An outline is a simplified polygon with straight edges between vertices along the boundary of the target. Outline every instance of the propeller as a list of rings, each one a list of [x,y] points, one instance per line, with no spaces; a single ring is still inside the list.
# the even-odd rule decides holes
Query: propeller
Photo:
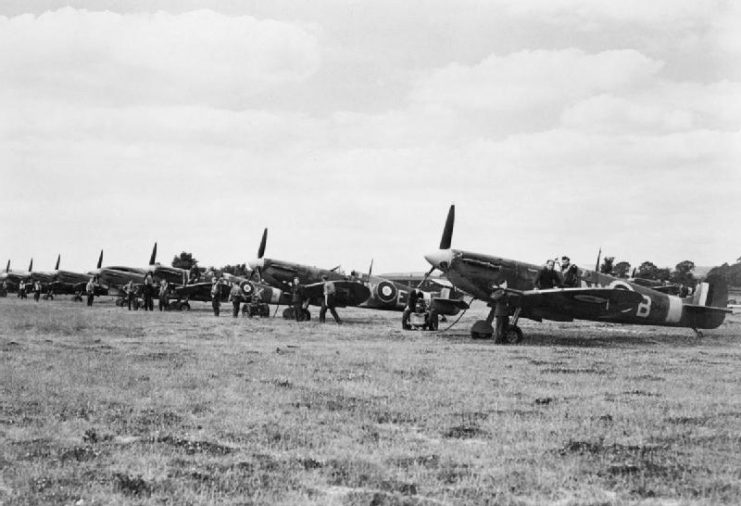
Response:
[[[31,258],[29,266],[28,271],[31,272],[33,267],[33,258]]]
[[[54,270],[57,271],[59,270],[61,255],[62,254],[58,254],[58,256]]]
[[[257,280],[262,282],[262,267],[264,264],[263,258],[265,253],[268,231],[267,226],[264,230],[259,247],[257,253],[257,259],[248,263],[252,271],[249,279],[253,279],[255,274],[257,274]]]
[[[258,259],[262,259],[263,258],[265,253],[266,245],[268,230],[269,229],[265,228],[263,234],[260,245],[258,249],[257,257]]]
[[[6,269],[5,271],[6,273],[9,272],[10,266],[10,261],[11,263],[10,258],[7,263]]]
[[[595,267],[595,272],[600,272],[600,266],[601,252],[601,248],[600,246],[599,250]]]
[[[372,259],[370,263],[370,265],[368,271],[368,279],[370,280],[372,274],[374,259]]]
[[[97,269],[101,269],[103,260],[103,249],[101,249],[97,265]]]
[[[154,245],[150,259],[149,264],[150,266],[155,265],[157,252],[157,242],[155,242]]]
[[[426,279],[430,274],[436,268],[444,272],[449,268],[453,258],[453,253],[450,248],[451,247],[455,218],[455,206],[453,203],[449,209],[440,243],[439,250],[425,255],[425,258],[433,267],[424,278]]]
[[[455,219],[455,206],[456,205],[452,204],[449,209],[440,243],[439,249],[444,250],[450,249],[452,240],[452,237]]]

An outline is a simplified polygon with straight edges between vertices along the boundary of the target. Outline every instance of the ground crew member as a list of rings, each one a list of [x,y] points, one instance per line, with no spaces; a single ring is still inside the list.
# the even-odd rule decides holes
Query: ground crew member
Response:
[[[561,259],[561,272],[563,283],[563,287],[578,287],[579,285],[578,269],[576,265],[570,263],[570,258],[567,256],[563,256]]]
[[[292,298],[292,306],[294,310],[294,316],[296,321],[299,322],[304,320],[304,313],[303,306],[305,293],[304,288],[300,283],[299,277],[295,277],[291,288]]]
[[[558,272],[554,270],[555,264],[555,260],[549,259],[543,269],[539,272],[535,282],[535,287],[538,289],[549,289],[562,286],[561,280]]]
[[[418,289],[413,289],[409,295],[406,306],[403,312],[402,319],[402,328],[406,330],[410,329],[409,321],[411,313],[415,311],[417,303],[419,297],[423,297],[423,294]]]
[[[169,285],[167,281],[163,279],[160,283],[159,292],[159,302],[158,306],[160,312],[166,310],[169,303],[168,297],[169,295]]]
[[[505,342],[506,333],[509,327],[509,296],[504,289],[499,288],[494,291],[491,297],[494,305],[495,329],[495,343],[500,344]]]
[[[22,299],[26,299],[27,298],[26,291],[26,283],[24,280],[20,280],[19,284],[18,293],[18,297]]]
[[[95,277],[91,277],[86,286],[87,302],[87,306],[92,306],[94,298],[95,292],[95,285],[96,279]]]
[[[328,308],[338,325],[342,323],[335,309],[336,289],[334,282],[328,280],[328,275],[323,275],[322,279],[324,283],[323,288],[323,297],[319,317],[320,323],[325,323],[327,310]]]
[[[34,300],[35,302],[39,302],[41,294],[42,288],[40,281],[36,280],[33,284]]]
[[[132,305],[135,299],[135,289],[133,284],[133,280],[129,280],[127,284],[124,286],[123,290],[125,294],[125,297],[129,311],[132,310]]]
[[[233,305],[233,316],[234,318],[238,317],[239,313],[240,306],[242,301],[242,289],[238,283],[234,283],[230,291],[229,295],[229,299]]]
[[[153,302],[154,288],[154,282],[153,275],[150,270],[145,276],[142,289],[142,293],[144,298],[144,311],[153,311],[154,306]]]
[[[214,313],[214,315],[218,317],[220,312],[221,282],[219,278],[214,275],[211,288],[212,306]]]

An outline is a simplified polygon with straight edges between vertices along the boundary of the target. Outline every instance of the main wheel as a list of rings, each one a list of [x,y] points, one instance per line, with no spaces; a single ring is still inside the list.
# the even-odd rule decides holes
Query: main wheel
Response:
[[[191,309],[191,307],[189,303],[187,302],[182,302],[178,305],[178,309],[181,311],[190,311]]]
[[[439,317],[437,313],[438,312],[432,311],[429,314],[428,319],[429,323],[428,327],[430,331],[437,331],[439,326]]]
[[[264,317],[269,317],[270,315],[270,307],[268,304],[264,303],[260,305],[259,312],[259,316]]]
[[[504,334],[503,344],[516,344],[520,343],[523,339],[523,334],[521,330],[518,326],[509,326],[507,330]]]
[[[303,309],[303,314],[302,321],[310,321],[311,319],[311,314],[309,310],[307,309]]]
[[[295,315],[293,307],[289,307],[283,310],[282,314],[283,318],[289,320],[295,320]]]
[[[471,329],[471,337],[474,339],[491,339],[493,335],[494,330],[491,324],[484,320],[480,320],[475,322]]]

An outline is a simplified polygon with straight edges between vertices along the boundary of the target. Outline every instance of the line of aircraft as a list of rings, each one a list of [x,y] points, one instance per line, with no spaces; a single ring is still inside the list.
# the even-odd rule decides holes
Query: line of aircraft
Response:
[[[486,319],[475,322],[471,328],[472,338],[491,338],[493,334],[495,291],[505,290],[513,320],[504,337],[504,343],[518,343],[524,338],[518,323],[520,319],[562,321],[585,320],[626,324],[652,325],[691,328],[700,336],[700,329],[716,329],[731,311],[727,309],[728,285],[719,277],[712,277],[699,284],[691,297],[680,297],[642,283],[614,277],[594,270],[578,269],[579,286],[570,288],[537,289],[534,283],[542,266],[495,256],[451,248],[455,217],[455,205],[450,205],[438,250],[424,256],[432,268],[423,276],[377,276],[372,273],[373,261],[366,273],[343,274],[338,267],[328,269],[265,257],[268,229],[264,230],[255,259],[247,262],[253,272],[247,278],[223,273],[220,298],[226,299],[233,284],[239,285],[246,297],[261,303],[285,306],[284,318],[294,318],[290,292],[291,284],[296,277],[303,288],[308,304],[317,306],[322,304],[324,277],[335,283],[337,307],[355,306],[377,310],[404,311],[412,292],[419,291],[435,315],[452,316],[470,307],[463,299],[464,294],[485,302],[491,309]],[[210,270],[205,273],[161,265],[156,262],[157,246],[155,242],[148,265],[135,267],[118,265],[104,266],[102,250],[96,268],[86,273],[59,270],[60,256],[53,271],[33,271],[33,259],[27,271],[11,271],[9,260],[5,272],[0,272],[0,282],[12,292],[21,280],[41,282],[46,292],[80,294],[91,276],[98,277],[97,295],[118,295],[121,304],[125,285],[131,281],[137,289],[141,287],[147,273],[151,272],[156,280],[167,280],[171,288],[173,308],[190,310],[190,301],[211,301],[212,280],[220,275]],[[436,269],[444,278],[430,277]],[[306,308],[305,318],[311,318]]]

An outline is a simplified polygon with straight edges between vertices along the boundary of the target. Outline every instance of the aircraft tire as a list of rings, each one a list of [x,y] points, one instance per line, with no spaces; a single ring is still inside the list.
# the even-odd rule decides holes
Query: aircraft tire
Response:
[[[490,323],[484,320],[477,320],[471,328],[471,337],[474,339],[491,339],[493,336],[494,330]]]
[[[178,309],[181,311],[190,311],[191,309],[190,304],[187,302],[183,302],[178,305]]]
[[[292,307],[289,307],[283,310],[282,314],[283,318],[287,320],[295,320],[294,312]]]
[[[115,305],[118,307],[122,307],[123,305],[123,298],[120,298],[120,297],[115,300]]]
[[[505,333],[503,341],[503,344],[517,344],[521,342],[524,338],[523,333],[518,326],[510,326]]]
[[[436,311],[431,311],[428,316],[429,322],[429,327],[428,327],[430,331],[437,331],[439,326],[439,317]]]
[[[311,319],[311,314],[309,310],[308,309],[304,309],[303,312],[303,316],[302,321],[310,321]]]

